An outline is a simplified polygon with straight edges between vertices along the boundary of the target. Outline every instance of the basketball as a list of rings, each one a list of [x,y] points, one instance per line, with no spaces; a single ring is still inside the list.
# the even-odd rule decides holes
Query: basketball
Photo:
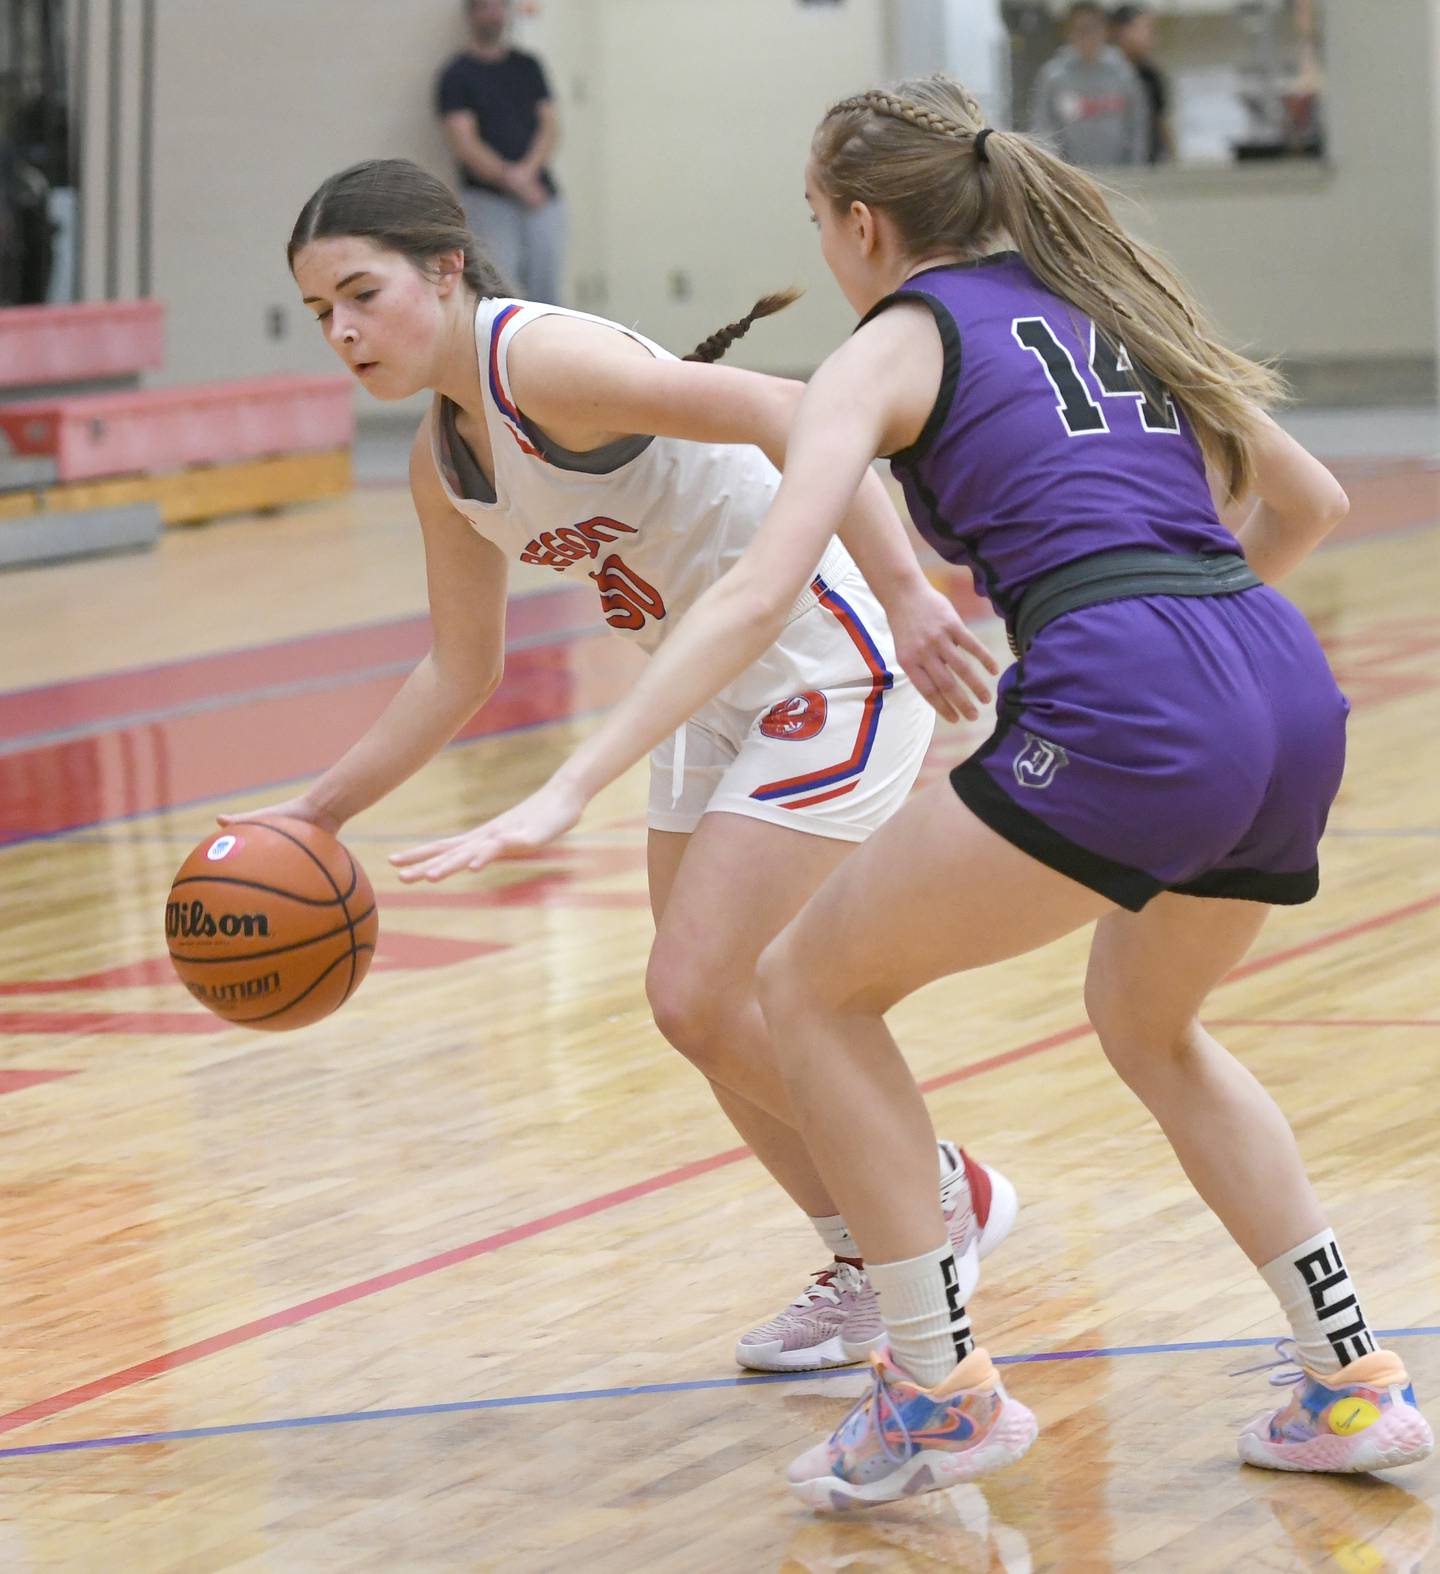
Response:
[[[170,889],[165,918],[167,943],[176,974],[199,1003],[228,1022],[269,1032],[311,1025],[333,1012],[352,995],[369,969],[379,928],[374,892],[360,864],[334,836],[304,821],[279,819],[241,823],[206,838],[185,859]]]

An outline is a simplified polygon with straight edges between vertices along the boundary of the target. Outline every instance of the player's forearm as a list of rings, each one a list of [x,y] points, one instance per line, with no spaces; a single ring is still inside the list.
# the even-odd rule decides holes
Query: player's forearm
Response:
[[[588,799],[652,749],[751,665],[778,639],[823,550],[824,544],[834,533],[864,469],[863,443],[845,444],[844,419],[822,400],[796,422],[790,467],[760,529],[740,560],[698,599],[652,657],[640,679],[555,777]]]
[[[1268,583],[1277,582],[1299,565],[1349,511],[1347,498],[1343,503],[1333,502],[1327,507],[1303,514],[1287,514],[1262,500],[1236,534],[1250,568]]]
[[[382,713],[345,755],[305,792],[304,798],[334,829],[388,794],[436,755],[493,692],[499,676],[480,685],[445,676],[428,654],[418,665]]]
[[[839,531],[839,536],[887,613],[892,615],[907,596],[925,588],[927,582],[897,513],[877,473],[868,469],[858,488],[856,498]]]
[[[688,610],[646,666],[639,679],[557,772],[554,779],[573,787],[588,800],[653,749],[773,645],[784,628],[787,609],[776,597],[762,594],[749,575],[733,568]]]
[[[1258,500],[1235,533],[1252,569],[1271,584],[1295,568],[1349,512],[1349,498],[1331,472],[1266,415],[1255,440],[1255,476],[1253,491]]]
[[[896,511],[879,476],[867,466],[852,503],[838,529],[839,536],[887,613],[904,597],[924,588],[927,583]],[[805,384],[775,378],[765,442],[760,445],[773,464],[784,472],[789,438],[805,390]]]

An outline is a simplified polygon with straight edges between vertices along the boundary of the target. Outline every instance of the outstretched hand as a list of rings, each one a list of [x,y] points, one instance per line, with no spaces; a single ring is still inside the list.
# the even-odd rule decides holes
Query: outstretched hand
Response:
[[[902,606],[888,608],[898,663],[932,707],[949,722],[978,719],[981,705],[990,703],[993,688],[985,675],[996,676],[1002,671],[999,662],[962,619],[948,598],[928,583],[907,597]]]
[[[463,870],[478,871],[497,860],[526,856],[562,835],[577,823],[587,801],[576,789],[550,781],[514,807],[473,830],[392,854],[390,859],[403,882],[438,881]]]

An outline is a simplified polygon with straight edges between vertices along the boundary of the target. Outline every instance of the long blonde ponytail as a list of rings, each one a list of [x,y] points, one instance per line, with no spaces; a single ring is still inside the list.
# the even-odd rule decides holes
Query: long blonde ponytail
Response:
[[[977,102],[961,85],[940,75],[846,98],[831,108],[815,132],[814,165],[827,196],[841,207],[858,200],[888,213],[908,254],[918,261],[942,255],[973,255],[993,236],[1007,232],[1035,276],[1125,350],[1132,365],[1162,383],[1182,406],[1210,465],[1223,477],[1232,495],[1244,493],[1252,482],[1258,412],[1285,398],[1284,383],[1275,371],[1221,344],[1187,287],[1157,252],[1127,235],[1113,217],[1100,185],[1023,134],[994,130],[985,140],[982,159],[976,156],[975,138],[986,125]]]

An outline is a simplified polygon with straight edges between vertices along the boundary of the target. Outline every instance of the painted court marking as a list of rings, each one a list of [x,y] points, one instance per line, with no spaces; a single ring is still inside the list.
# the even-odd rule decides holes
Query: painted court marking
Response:
[[[413,1263],[335,1290],[0,1415],[0,1435],[50,1417],[272,1332],[359,1300],[704,1175],[750,1156],[749,1148],[739,1147],[696,1161]],[[1233,971],[1224,982],[1232,982],[1440,906],[1440,892],[1264,956]],[[922,1091],[931,1092],[1088,1036],[1092,1030],[1085,1022],[921,1082]]]
[[[410,1418],[609,1399],[629,1399],[676,1393],[750,1388],[780,1383],[817,1382],[863,1375],[863,1367],[840,1370],[781,1373],[714,1379],[699,1379],[601,1389],[536,1394],[262,1420],[139,1434],[126,1434],[0,1449],[0,1459],[139,1445],[154,1445],[186,1440]],[[1131,1357],[1158,1354],[1185,1354],[1227,1349],[1272,1348],[1275,1342],[1272,1338],[1249,1338],[1043,1352],[993,1357],[998,1366]],[[1385,1340],[1440,1336],[1440,1326],[1374,1331]]]

